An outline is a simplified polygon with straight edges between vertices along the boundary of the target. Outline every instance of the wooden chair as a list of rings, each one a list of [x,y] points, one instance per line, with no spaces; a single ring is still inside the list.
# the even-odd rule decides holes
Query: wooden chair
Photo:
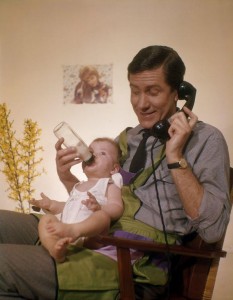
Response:
[[[225,235],[218,243],[209,244],[205,243],[198,235],[190,241],[186,241],[182,246],[174,245],[169,247],[169,252],[175,254],[176,254],[176,265],[175,263],[176,273],[175,280],[171,286],[169,300],[182,300],[186,299],[195,300],[210,300],[212,296],[219,264],[220,258],[226,256],[226,252],[222,250]],[[135,294],[130,255],[130,249],[137,249],[146,252],[158,252],[163,253],[167,251],[167,246],[162,244],[157,244],[152,242],[133,240],[108,236],[99,236],[98,241],[105,245],[115,245],[117,248],[120,293],[120,300],[135,300]],[[230,184],[231,190],[231,198],[233,201],[233,168],[231,168],[231,180]]]

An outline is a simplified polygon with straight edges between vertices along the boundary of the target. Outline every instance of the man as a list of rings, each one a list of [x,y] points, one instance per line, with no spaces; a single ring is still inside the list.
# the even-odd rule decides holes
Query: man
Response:
[[[122,151],[122,174],[124,178],[122,193],[125,209],[122,218],[112,226],[112,233],[134,238],[151,239],[160,242],[174,244],[188,233],[197,232],[207,242],[217,241],[223,234],[229,221],[229,157],[226,143],[221,133],[215,128],[202,122],[198,122],[195,114],[185,107],[183,112],[177,110],[178,91],[184,77],[185,67],[180,57],[173,49],[163,46],[150,46],[139,51],[128,67],[128,76],[131,92],[131,102],[140,124],[134,128],[128,128],[117,137]],[[112,249],[105,248],[95,251],[87,249],[78,250],[72,249],[67,261],[54,267],[52,260],[40,246],[3,245],[6,243],[20,243],[31,244],[36,241],[37,235],[35,227],[36,223],[32,216],[20,216],[22,226],[27,232],[15,232],[19,217],[11,217],[10,226],[7,222],[10,212],[0,214],[0,230],[2,246],[0,244],[0,299],[6,299],[13,295],[23,299],[55,299],[56,287],[56,271],[58,275],[59,298],[78,299],[115,299],[118,293],[117,270],[115,261],[108,257]],[[166,286],[168,265],[165,257],[144,255],[133,262],[135,280],[139,286],[141,282],[155,287],[153,296],[144,299],[154,299],[165,291],[162,287]],[[69,171],[77,162],[74,149],[61,149],[62,140],[56,143],[57,155],[56,159],[58,175],[69,193],[78,179]],[[169,119],[168,139],[154,135],[154,124],[163,119]],[[133,157],[137,157],[136,150],[141,148],[141,140],[144,140],[147,153],[135,162],[141,161],[145,157],[145,165],[136,168]]]

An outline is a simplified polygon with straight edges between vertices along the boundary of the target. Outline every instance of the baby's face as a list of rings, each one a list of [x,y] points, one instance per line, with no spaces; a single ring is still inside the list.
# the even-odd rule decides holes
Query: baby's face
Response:
[[[98,80],[97,76],[93,74],[94,75],[90,75],[87,79],[87,81],[88,85],[89,85],[94,88],[95,87],[97,86],[98,82]]]
[[[110,143],[106,141],[95,141],[91,143],[90,147],[89,147],[91,152],[93,153],[95,158],[94,162],[90,165],[84,167],[84,172],[85,172],[87,176],[91,174],[98,174],[98,177],[108,177],[115,172],[116,165],[118,165],[117,162],[117,155],[118,157],[117,149]]]

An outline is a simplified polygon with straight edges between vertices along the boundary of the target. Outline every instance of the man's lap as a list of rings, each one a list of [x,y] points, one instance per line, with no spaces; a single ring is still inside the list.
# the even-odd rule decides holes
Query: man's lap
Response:
[[[26,299],[55,299],[57,287],[56,270],[54,262],[45,249],[42,246],[26,245],[0,244],[0,300],[2,295],[5,295],[6,300],[10,294],[15,294],[16,297],[20,295],[22,297]]]
[[[0,210],[0,243],[17,244],[30,244],[32,245],[36,243],[38,239],[38,219],[34,215],[30,215],[21,213],[13,212],[15,211]]]

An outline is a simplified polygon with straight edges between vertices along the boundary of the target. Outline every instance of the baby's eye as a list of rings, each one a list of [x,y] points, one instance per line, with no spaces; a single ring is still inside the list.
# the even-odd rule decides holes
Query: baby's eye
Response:
[[[96,152],[95,156],[102,156],[106,155],[106,152],[102,151],[97,153]]]

